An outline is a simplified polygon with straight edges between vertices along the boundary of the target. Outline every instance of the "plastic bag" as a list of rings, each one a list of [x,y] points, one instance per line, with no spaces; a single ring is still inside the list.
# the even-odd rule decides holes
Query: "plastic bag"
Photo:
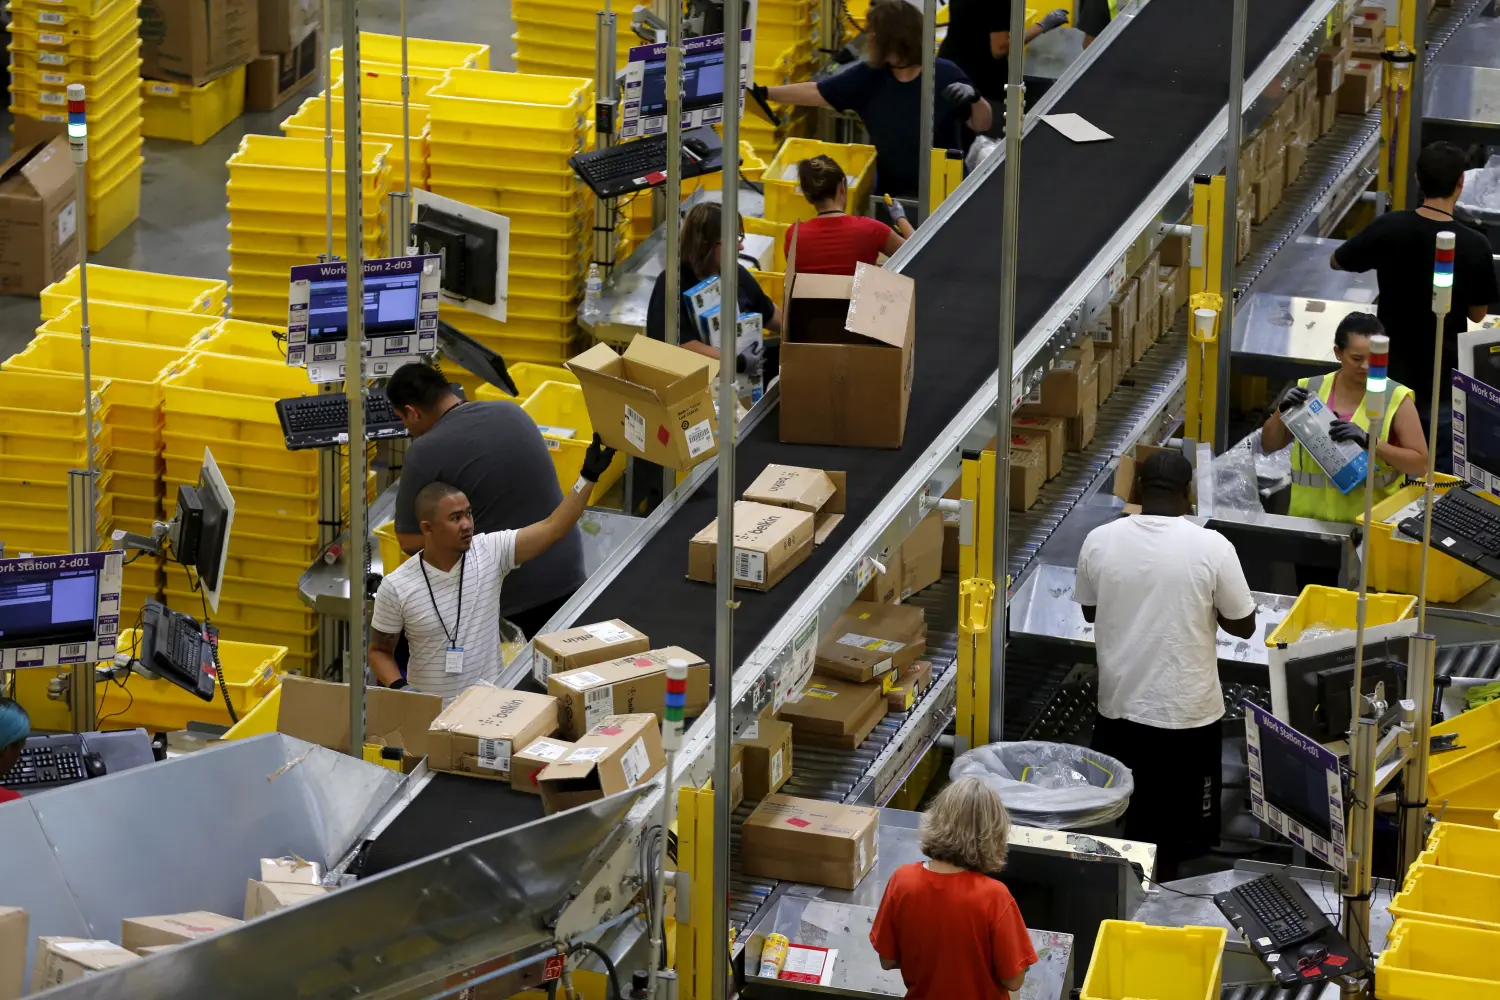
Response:
[[[1000,794],[1001,799],[1018,824],[1053,829],[1087,829],[1112,823],[1124,815],[1135,785],[1130,769],[1114,758],[1074,745],[1035,741],[994,743],[971,750],[956,759],[950,770],[950,778],[975,775]]]
[[[965,160],[967,170],[970,174],[977,169],[982,162],[1001,148],[1003,142],[983,135],[976,137],[970,148]]]
[[[526,649],[527,639],[518,627],[508,620],[503,618],[499,622],[500,634],[500,648],[502,665],[507,667]]]
[[[1257,513],[1265,512],[1260,497],[1255,452],[1259,450],[1259,429],[1251,435],[1213,460],[1214,489],[1213,500],[1215,507]]]
[[[1274,490],[1289,482],[1291,470],[1291,440],[1282,448],[1274,452],[1266,453],[1262,441],[1262,428],[1257,428],[1244,439],[1253,456],[1257,475],[1260,482],[1267,484],[1270,489]]]
[[[1500,223],[1500,157],[1492,157],[1485,167],[1466,171],[1464,177],[1464,190],[1456,207],[1460,214],[1469,216],[1482,223]]]

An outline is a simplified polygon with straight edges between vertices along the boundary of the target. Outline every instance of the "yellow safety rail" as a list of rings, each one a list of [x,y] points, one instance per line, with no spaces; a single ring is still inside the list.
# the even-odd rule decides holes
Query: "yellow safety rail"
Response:
[[[1225,176],[1217,175],[1210,178],[1196,178],[1193,190],[1192,223],[1202,234],[1202,266],[1192,266],[1190,274],[1190,305],[1191,309],[1210,308],[1222,314],[1223,303],[1221,281],[1222,244],[1219,231],[1222,225],[1225,190]],[[1217,334],[1219,321],[1215,319],[1214,334],[1201,338],[1193,328],[1193,317],[1189,315],[1190,341],[1187,356],[1186,416],[1183,435],[1201,441],[1214,441],[1218,395],[1222,388],[1218,384],[1220,339]],[[1230,233],[1229,241],[1232,246],[1236,235]]]
[[[994,499],[995,452],[987,449],[976,459],[964,458],[961,468],[961,498],[970,513],[969,521],[972,526],[967,544],[960,544],[959,639],[958,646],[955,732],[957,740],[965,748],[983,745],[991,741],[989,726],[991,643],[990,632],[997,589],[994,582],[992,527]]]
[[[1413,173],[1411,139],[1411,116],[1413,108],[1412,73],[1416,57],[1415,46],[1417,17],[1425,17],[1431,4],[1417,0],[1398,0],[1394,18],[1387,9],[1381,127],[1380,165],[1377,171],[1378,190],[1387,194],[1390,208],[1401,209],[1408,205],[1410,177]]]
[[[694,920],[676,925],[677,940],[675,950],[679,997],[683,1000],[706,1000],[712,996],[712,951],[711,916],[714,904],[713,867],[714,836],[713,832],[714,790],[707,787],[700,789],[684,787],[678,790],[677,844],[676,869],[687,874],[691,885],[691,910]]]

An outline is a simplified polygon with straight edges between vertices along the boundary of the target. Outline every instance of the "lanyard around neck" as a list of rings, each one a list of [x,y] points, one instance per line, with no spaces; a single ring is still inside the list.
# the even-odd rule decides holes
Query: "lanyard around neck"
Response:
[[[465,553],[459,559],[459,578],[456,616],[454,630],[450,635],[437,605],[425,565],[425,559],[419,554],[417,558],[429,594],[429,598],[445,637],[449,639],[449,648],[457,648],[462,612]]]

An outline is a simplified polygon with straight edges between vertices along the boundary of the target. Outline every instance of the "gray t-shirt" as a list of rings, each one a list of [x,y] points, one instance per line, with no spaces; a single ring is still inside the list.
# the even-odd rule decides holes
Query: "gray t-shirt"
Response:
[[[507,401],[468,402],[447,412],[426,434],[410,443],[404,462],[396,504],[395,526],[399,533],[419,534],[421,530],[414,511],[414,496],[427,484],[440,480],[464,491],[473,508],[476,534],[518,529],[547,518],[562,501],[562,493],[548,449],[536,425],[517,404]],[[506,575],[501,598],[502,614],[515,614],[569,595],[585,581],[581,535],[576,526],[567,536],[542,555]]]

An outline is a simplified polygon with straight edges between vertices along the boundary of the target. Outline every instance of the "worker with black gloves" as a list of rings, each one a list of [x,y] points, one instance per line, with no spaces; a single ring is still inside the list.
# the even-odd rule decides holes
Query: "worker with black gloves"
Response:
[[[508,574],[572,534],[597,481],[608,468],[615,454],[595,434],[584,458],[581,475],[559,505],[546,518],[521,528],[476,534],[474,512],[464,492],[445,482],[429,482],[414,497],[424,543],[421,552],[384,577],[376,596],[370,630],[369,661],[380,683],[393,689],[406,687],[443,697],[445,706],[466,688],[480,683],[498,684],[503,663],[499,628],[502,587]],[[403,632],[407,637],[411,654],[404,679],[395,659],[396,644]]]
[[[1261,430],[1262,448],[1268,453],[1278,451],[1294,440],[1282,416],[1315,397],[1336,416],[1329,436],[1337,442],[1352,442],[1367,450],[1370,420],[1365,397],[1372,335],[1385,333],[1379,318],[1369,313],[1353,312],[1344,318],[1335,330],[1334,353],[1340,367],[1335,373],[1304,378],[1287,391]],[[1420,476],[1426,473],[1428,451],[1412,389],[1388,378],[1380,434],[1375,446],[1374,496],[1376,504],[1399,490],[1402,474]],[[1353,523],[1364,513],[1364,491],[1361,486],[1344,495],[1331,481],[1307,450],[1296,442],[1291,455],[1292,482],[1289,514],[1331,522]]]
[[[991,103],[1003,103],[1008,76],[1008,58],[1011,47],[1011,0],[950,0],[948,31],[937,53],[939,57],[955,63],[975,84],[981,96]],[[1028,44],[1041,35],[1066,25],[1070,14],[1065,8],[1057,8],[1024,31],[1024,44]]]
[[[918,194],[921,157],[929,155],[930,148],[963,150],[965,144],[960,128],[965,125],[976,134],[988,131],[994,121],[991,107],[961,68],[945,58],[934,61],[935,103],[932,137],[920,136],[923,17],[919,9],[904,0],[884,0],[871,8],[866,20],[865,59],[821,81],[752,88],[760,99],[780,103],[857,112],[877,152],[877,192],[908,198]]]
[[[691,208],[682,222],[680,291],[684,292],[700,282],[720,274],[722,251],[720,244],[722,209],[718,202],[703,202]],[[780,331],[782,309],[769,298],[742,263],[738,268],[737,296],[740,314],[760,313],[764,330]],[[683,348],[717,360],[721,357],[721,347],[707,342],[705,334],[699,329],[686,298],[680,297],[678,307],[680,315],[679,342]],[[776,375],[778,351],[766,352],[761,342],[742,347],[736,358],[736,371],[747,375],[753,380],[759,375],[767,382]],[[666,329],[666,276],[664,271],[657,277],[648,306],[645,334],[653,339],[664,340]],[[722,329],[734,330],[734,323],[726,320]],[[741,221],[740,232],[743,240],[743,226]]]

